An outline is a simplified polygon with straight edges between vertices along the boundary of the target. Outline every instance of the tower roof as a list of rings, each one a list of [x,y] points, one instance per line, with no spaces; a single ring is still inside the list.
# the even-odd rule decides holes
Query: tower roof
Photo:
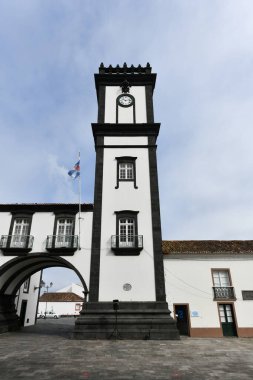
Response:
[[[103,63],[100,64],[99,71],[100,74],[118,74],[122,73],[129,74],[150,74],[152,70],[152,68],[148,62],[146,65],[147,66],[142,66],[139,64],[138,66],[134,66],[133,64],[130,66],[129,67],[126,63],[126,61],[121,68],[119,64],[117,64],[114,68],[111,64],[107,67],[105,67]]]
[[[129,66],[125,63],[121,66],[117,64],[114,68],[111,64],[107,67],[101,62],[99,69],[99,73],[95,74],[95,82],[97,94],[97,98],[99,98],[99,86],[120,86],[123,82],[127,80],[131,86],[151,86],[152,90],[154,89],[156,80],[156,74],[152,72],[152,68],[148,62],[145,67],[140,65],[136,66],[133,65]]]

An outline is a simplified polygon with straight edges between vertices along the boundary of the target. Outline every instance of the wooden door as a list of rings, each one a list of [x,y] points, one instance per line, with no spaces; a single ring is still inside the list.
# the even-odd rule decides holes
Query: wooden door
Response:
[[[27,307],[27,300],[22,300],[22,302],[20,312],[20,318],[21,326],[24,326],[25,322],[26,311]]]
[[[223,332],[223,336],[237,336],[235,321],[234,317],[233,306],[232,304],[219,304],[219,312],[222,328]]]
[[[175,313],[177,320],[177,327],[179,331],[180,335],[189,335],[189,320],[188,305],[175,305]]]

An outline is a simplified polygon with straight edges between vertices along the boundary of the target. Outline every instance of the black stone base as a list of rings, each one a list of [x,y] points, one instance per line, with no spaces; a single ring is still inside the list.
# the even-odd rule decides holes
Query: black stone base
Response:
[[[14,331],[20,329],[20,322],[19,318],[16,313],[14,299],[15,301],[15,296],[9,295],[0,295],[0,334],[3,333],[10,331]]]
[[[75,327],[73,335],[73,339],[134,339],[139,340],[143,339],[160,340],[176,340],[180,339],[178,329],[177,331],[176,322],[171,318],[167,302],[119,302],[119,307],[118,311],[113,310],[113,302],[89,302],[85,305],[85,309],[80,314],[75,323]],[[117,314],[117,325],[116,322],[116,312]]]

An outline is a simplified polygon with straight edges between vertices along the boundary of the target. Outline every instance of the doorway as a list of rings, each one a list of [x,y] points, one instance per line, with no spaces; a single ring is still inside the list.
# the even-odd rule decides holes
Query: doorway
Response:
[[[218,306],[219,310],[219,314],[222,328],[223,334],[223,336],[237,336],[236,326],[235,321],[233,306],[232,304],[219,304]]]
[[[184,335],[189,336],[189,309],[188,304],[177,304],[179,305],[174,305],[174,309],[177,323],[177,327],[179,331],[180,335]]]
[[[20,318],[21,326],[24,326],[25,322],[26,311],[27,307],[27,300],[22,300],[20,312]]]

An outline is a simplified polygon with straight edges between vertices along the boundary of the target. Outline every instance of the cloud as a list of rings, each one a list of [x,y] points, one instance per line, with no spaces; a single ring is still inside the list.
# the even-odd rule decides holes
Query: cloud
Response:
[[[77,184],[78,181],[74,181],[72,178],[67,175],[68,171],[73,167],[70,167],[69,169],[58,163],[58,158],[53,155],[49,155],[47,163],[48,163],[48,171],[51,183],[54,188],[55,202],[59,203],[63,202],[70,203],[79,203],[79,198]],[[77,189],[74,192],[74,186]]]
[[[188,0],[154,1],[146,0],[117,2],[110,0],[105,2],[83,1],[16,0],[11,2],[3,0],[0,5],[1,20],[0,29],[0,135],[1,139],[0,168],[2,175],[0,186],[0,202],[69,202],[75,198],[75,184],[69,182],[63,171],[75,162],[79,150],[81,154],[83,182],[83,201],[93,202],[95,152],[90,123],[97,120],[97,102],[93,76],[102,60],[108,66],[124,63],[145,64],[148,60],[158,75],[154,98],[155,120],[162,123],[158,146],[159,188],[160,186],[163,237],[172,239],[251,238],[252,220],[252,168],[253,154],[251,149],[253,116],[252,111],[253,63],[253,30],[252,25],[253,1]]]

